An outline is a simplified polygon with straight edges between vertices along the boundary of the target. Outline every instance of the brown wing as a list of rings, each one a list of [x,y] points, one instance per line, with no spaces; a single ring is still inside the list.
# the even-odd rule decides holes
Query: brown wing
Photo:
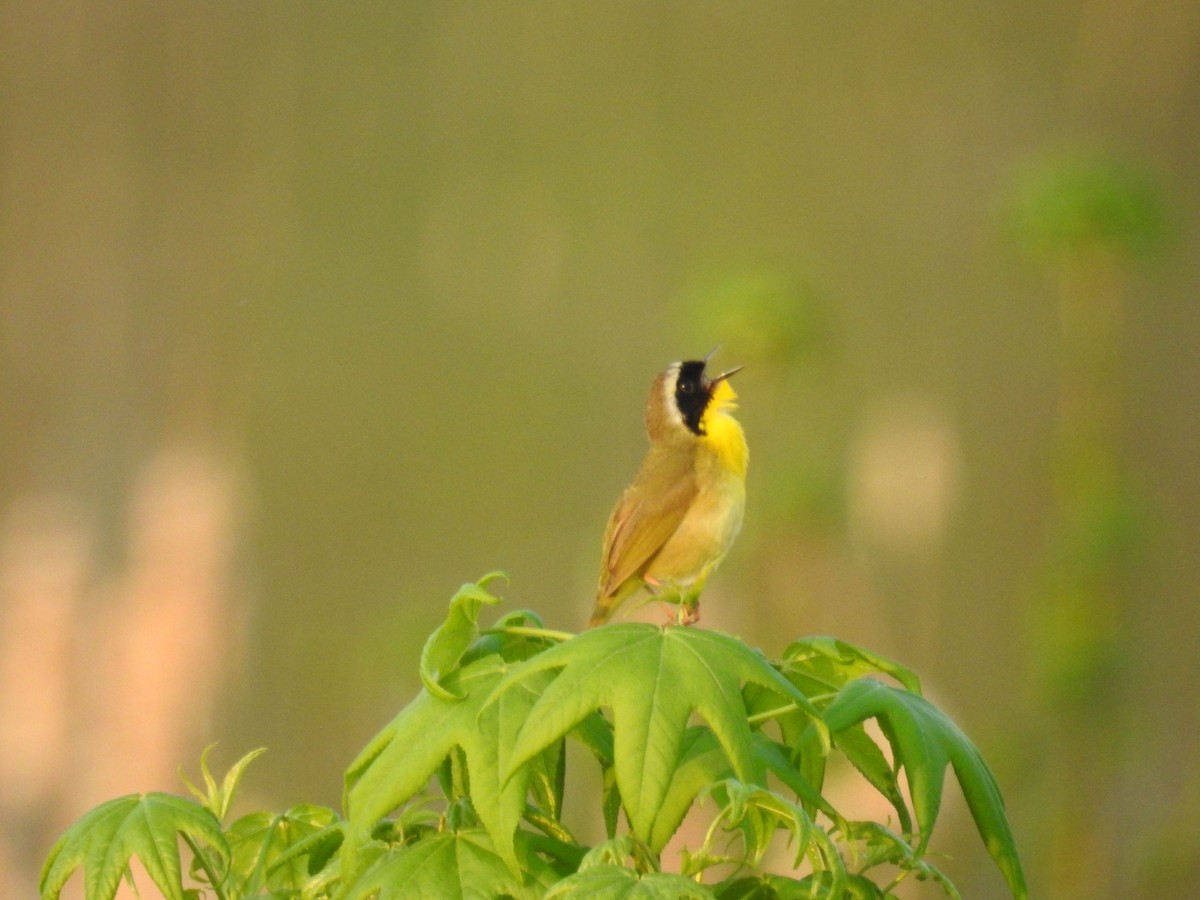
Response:
[[[676,530],[695,497],[698,491],[690,453],[660,452],[652,450],[643,463],[632,485],[625,491],[610,517],[604,538],[604,554],[599,591],[600,598],[613,595],[627,579],[641,572]]]

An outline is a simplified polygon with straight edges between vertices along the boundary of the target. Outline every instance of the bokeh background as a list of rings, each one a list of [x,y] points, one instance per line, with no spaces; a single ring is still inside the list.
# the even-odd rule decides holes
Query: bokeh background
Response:
[[[1200,6],[1190,2],[844,3],[92,3],[6,1],[0,17],[0,894],[30,897],[43,854],[66,825],[93,804],[131,790],[175,789],[211,741],[218,770],[254,746],[270,748],[246,777],[247,804],[338,803],[342,771],[358,749],[416,690],[416,654],[457,586],[497,567],[510,573],[506,608],[535,607],[553,628],[580,628],[591,600],[604,517],[642,455],[641,404],[658,369],[724,341],[718,362],[748,365],[736,381],[753,456],[744,536],[705,595],[704,621],[775,653],[800,634],[831,633],[902,660],[974,739],[998,773],[1036,896],[1060,898],[1200,896],[1200,701],[1195,674],[1200,623],[1200,202]],[[1003,887],[952,788],[935,843],[966,897],[1003,897]]]

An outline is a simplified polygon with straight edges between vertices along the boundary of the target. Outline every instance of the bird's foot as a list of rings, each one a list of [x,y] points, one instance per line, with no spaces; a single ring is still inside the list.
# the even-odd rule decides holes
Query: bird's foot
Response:
[[[689,591],[680,593],[669,600],[667,625],[690,626],[700,621],[699,598],[698,594]]]

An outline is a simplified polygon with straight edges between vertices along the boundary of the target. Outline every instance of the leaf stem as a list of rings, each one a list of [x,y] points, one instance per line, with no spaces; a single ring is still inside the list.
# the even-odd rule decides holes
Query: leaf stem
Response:
[[[525,626],[505,626],[481,629],[480,634],[502,634],[518,636],[542,638],[554,641],[566,641],[576,636],[569,632]]]
[[[208,879],[217,900],[228,900],[221,887],[220,882],[207,857],[192,837],[181,831],[180,835],[192,851],[195,860],[204,872]]]
[[[798,710],[799,706],[794,703],[790,703],[783,706],[748,716],[747,720],[751,725],[755,725],[784,714]]]
[[[885,896],[891,893],[892,890],[900,885],[912,871],[911,869],[902,869],[889,884],[885,890]]]
[[[547,836],[564,844],[579,844],[567,827],[552,816],[546,813],[532,803],[527,803],[524,814],[525,819],[540,830]]]

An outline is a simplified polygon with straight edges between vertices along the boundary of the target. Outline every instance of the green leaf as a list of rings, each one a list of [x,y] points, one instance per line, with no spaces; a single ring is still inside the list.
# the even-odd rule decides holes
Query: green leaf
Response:
[[[340,819],[332,809],[316,806],[297,806],[282,814],[254,813],[236,820],[226,833],[231,852],[230,882],[240,896],[256,896],[266,891],[287,893],[301,890],[312,874],[321,868],[312,862],[322,862],[341,839]]]
[[[587,850],[574,841],[564,841],[543,834],[521,831],[521,839],[531,852],[539,854],[555,872],[558,878],[566,877],[578,870]]]
[[[760,864],[778,830],[785,830],[795,842],[795,859],[792,867],[798,867],[817,828],[801,807],[775,792],[756,785],[746,785],[734,779],[727,779],[710,786],[705,793],[716,798],[723,806],[717,823],[727,831],[737,830],[742,834],[744,860],[751,868]]]
[[[824,636],[814,636],[797,640],[787,647],[780,662],[780,668],[787,677],[810,698],[826,693],[833,693],[855,678],[874,673],[886,674],[895,679],[914,694],[921,694],[919,678],[911,670],[888,658],[835,638]]]
[[[785,785],[793,791],[807,812],[818,810],[823,813],[836,824],[842,822],[842,817],[808,780],[802,767],[798,768],[790,762],[783,748],[765,736],[756,733],[754,737],[756,754],[762,759],[766,768]]]
[[[613,866],[631,868],[639,872],[656,871],[660,868],[657,854],[643,842],[631,834],[624,834],[593,846],[585,854],[577,869],[581,871],[594,867]]]
[[[462,656],[460,666],[490,654],[499,655],[509,662],[517,662],[528,658],[555,644],[560,633],[546,631],[542,619],[536,612],[529,610],[515,610],[503,615],[491,626],[480,631],[480,635]]]
[[[444,700],[456,699],[456,695],[442,684],[442,679],[457,667],[462,656],[479,636],[478,617],[483,605],[495,605],[502,601],[485,589],[490,582],[507,576],[500,572],[491,572],[477,582],[464,584],[451,600],[446,620],[430,636],[423,647],[419,667],[420,678],[426,690]]]
[[[211,743],[202,752],[200,766],[206,788],[203,792],[191,782],[181,768],[179,772],[179,776],[190,793],[215,815],[219,821],[224,821],[245,770],[249,764],[259,756],[266,752],[266,748],[258,748],[246,754],[233,764],[227,772],[221,785],[218,786],[207,764],[208,753],[217,745]]]
[[[876,788],[891,804],[896,811],[903,831],[908,832],[912,830],[911,817],[897,778],[897,773],[880,748],[861,725],[852,725],[835,734],[832,742],[872,786]]]
[[[104,803],[82,816],[59,840],[51,850],[42,870],[39,886],[42,900],[56,900],[66,882],[77,868],[83,867],[85,895],[91,900],[111,900],[127,872],[130,860],[136,856],[159,891],[169,900],[185,900],[177,837],[181,835],[203,853],[204,861],[217,879],[222,878],[229,862],[229,848],[213,813],[195,802],[162,792],[121,797]]]
[[[542,753],[537,765],[531,767],[529,786],[533,802],[539,809],[548,813],[556,820],[561,818],[564,797],[566,769],[565,748],[565,741],[560,741]]]
[[[344,802],[350,835],[343,848],[343,867],[353,874],[355,851],[384,816],[422,791],[444,759],[459,747],[465,757],[471,798],[476,814],[491,835],[501,856],[514,865],[513,834],[525,805],[526,788],[533,769],[523,769],[510,779],[501,775],[509,769],[506,754],[549,674],[530,679],[526,685],[484,705],[509,668],[499,657],[489,656],[454,671],[446,680],[451,700],[424,690],[372,740],[346,772]]]
[[[240,780],[249,764],[266,752],[266,747],[254,749],[244,755],[232,765],[226,773],[222,783],[221,796],[221,804],[219,810],[212,810],[222,822],[228,814],[229,808],[240,784]]]
[[[961,900],[960,894],[946,875],[918,854],[912,846],[897,834],[877,822],[854,822],[846,831],[847,839],[861,842],[866,850],[866,857],[861,866],[862,872],[881,864],[889,864],[916,875],[919,880],[930,880],[940,885],[945,893],[955,900]]]
[[[841,897],[847,885],[847,874],[840,853],[827,832],[813,821],[804,808],[775,791],[755,785],[744,785],[732,778],[712,785],[709,792],[723,807],[709,830],[704,843],[696,854],[686,854],[682,872],[694,875],[713,865],[732,862],[741,867],[758,867],[780,831],[786,832],[794,853],[793,868],[799,868],[806,855],[814,871],[825,876],[829,890],[816,896]],[[740,832],[742,849],[736,856],[713,851],[717,828]],[[835,821],[844,822],[838,815]]]
[[[820,810],[836,819],[836,815],[820,794],[824,781],[827,755],[832,743],[827,730],[814,724],[807,712],[798,708],[783,710],[778,708],[778,695],[749,684],[744,692],[748,709],[751,713],[751,721],[757,723],[773,718],[779,729],[782,744],[771,743],[775,749],[771,751],[774,764],[770,766],[795,792],[810,814]],[[756,732],[756,739],[769,740],[763,732]]]
[[[834,736],[868,718],[877,718],[890,742],[896,763],[904,768],[910,790],[914,811],[921,835],[916,853],[923,854],[939,810],[946,766],[952,765],[982,840],[1003,874],[1014,897],[1023,898],[1029,895],[997,782],[976,748],[949,718],[923,698],[865,677],[847,685],[824,712],[826,723]]]
[[[591,630],[541,653],[514,669],[495,691],[493,703],[534,677],[560,668],[534,705],[516,740],[506,771],[511,775],[578,725],[599,707],[612,708],[616,781],[631,828],[648,844],[682,750],[689,717],[695,710],[707,721],[739,780],[760,784],[765,776],[761,762],[755,757],[742,691],[742,683],[754,683],[778,692],[781,704],[793,703],[819,722],[815,707],[758,654],[729,636],[701,629],[629,623]]]
[[[707,728],[689,727],[682,742],[679,756],[665,792],[648,841],[650,848],[657,853],[661,851],[676,831],[699,794],[715,782],[732,775],[729,760],[712,733]]]
[[[568,898],[585,900],[715,900],[715,896],[709,888],[681,875],[658,872],[640,874],[626,867],[615,865],[592,866],[556,883],[545,895],[545,900],[564,900]]]
[[[188,791],[202,804],[220,818],[216,811],[220,807],[219,789],[207,764],[208,753],[217,745],[213,743],[206,746],[201,753],[200,766],[201,772],[205,785],[205,790],[201,790],[189,779],[181,766],[178,769],[178,774]]]
[[[339,894],[340,900],[407,900],[477,898],[509,897],[521,900],[539,898],[556,878],[556,874],[518,841],[521,877],[500,857],[486,832],[473,830],[433,834],[409,846],[387,852]]]
[[[837,884],[825,873],[798,880],[775,874],[767,874],[738,878],[716,885],[714,889],[718,900],[877,900],[884,896],[873,883],[860,876],[848,876]]]
[[[570,733],[590,750],[603,767],[608,768],[612,766],[614,757],[614,741],[611,723],[598,711],[594,711],[585,717],[578,727]]]
[[[716,783],[732,777],[733,773],[728,760],[712,733],[706,728],[690,727],[685,737],[679,759],[655,822],[649,845],[658,853],[674,834],[698,795]],[[753,753],[765,770],[772,772],[810,808],[819,809],[836,822],[842,821],[841,817],[790,763],[780,747],[760,733],[753,733]]]

